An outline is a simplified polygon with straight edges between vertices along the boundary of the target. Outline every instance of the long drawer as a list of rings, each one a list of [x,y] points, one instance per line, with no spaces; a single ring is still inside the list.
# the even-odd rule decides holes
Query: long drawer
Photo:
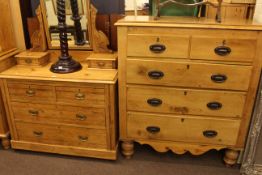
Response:
[[[248,89],[252,68],[251,66],[224,65],[218,64],[199,63],[185,62],[158,61],[147,60],[131,59],[127,59],[127,66],[126,75],[127,83],[140,84],[159,85],[185,87],[205,88],[220,89],[224,89],[241,90],[245,91]]]
[[[105,148],[107,148],[106,134],[105,130],[90,129],[84,128],[71,127],[58,125],[36,124],[20,122],[16,122],[15,124],[16,130],[17,128],[18,140],[20,141],[35,142],[40,143],[51,144],[71,146],[82,147]]]
[[[207,90],[180,89],[174,88],[169,88],[146,86],[127,86],[127,109],[131,111],[151,112],[158,113],[188,114],[193,115],[219,116],[226,117],[234,117],[241,118],[246,98],[246,93],[242,92],[215,91]]]
[[[139,113],[128,113],[127,124],[127,134],[129,138],[156,140],[176,141],[197,143],[204,144],[235,145],[238,135],[241,120],[219,119],[213,119],[201,117],[191,117],[159,115],[154,115]]]
[[[105,128],[106,126],[105,117],[105,113],[104,109],[96,108],[88,108],[68,106],[58,105],[35,104],[29,103],[25,103],[13,102],[12,101],[11,106],[15,120],[25,121],[32,122],[54,123],[69,124],[74,124],[92,128]]]
[[[130,34],[128,35],[127,54],[129,56],[136,56],[155,57],[182,58],[188,58],[189,44],[189,35],[176,35],[160,35],[140,34]]]

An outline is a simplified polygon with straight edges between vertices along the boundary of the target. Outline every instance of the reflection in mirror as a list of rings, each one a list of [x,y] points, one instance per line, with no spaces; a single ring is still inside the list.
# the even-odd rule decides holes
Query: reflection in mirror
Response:
[[[89,21],[90,21],[89,17],[90,17],[87,12],[89,11],[89,0],[75,0],[74,2],[69,0],[66,0],[66,18],[67,28],[68,42],[69,48],[80,49],[86,49],[90,48],[90,26]],[[44,8],[43,12],[44,16],[46,15],[45,21],[46,33],[49,45],[50,45],[49,48],[59,48],[60,44],[59,37],[59,33],[57,15],[57,0],[42,0],[41,4]],[[78,5],[78,9],[77,11],[77,7]]]

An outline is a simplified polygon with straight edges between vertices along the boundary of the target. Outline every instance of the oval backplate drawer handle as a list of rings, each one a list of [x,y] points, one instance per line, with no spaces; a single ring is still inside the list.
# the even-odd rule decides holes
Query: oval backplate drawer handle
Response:
[[[212,81],[216,83],[223,83],[227,80],[227,76],[222,74],[215,74],[217,75],[212,75],[211,78]]]
[[[148,132],[152,134],[156,134],[160,132],[160,128],[156,126],[149,126],[146,128],[147,132]]]
[[[161,105],[162,104],[162,100],[161,99],[153,98],[152,99],[148,99],[147,102],[150,106],[156,107]]]
[[[162,44],[153,44],[152,46],[151,44],[149,48],[151,52],[152,51],[154,53],[161,53],[165,51],[166,50],[166,46]]]
[[[148,76],[152,79],[157,79],[155,80],[160,79],[164,77],[164,73],[161,71],[157,71],[156,70],[148,72]]]
[[[39,131],[33,131],[33,133],[36,137],[40,137],[43,136],[43,132]]]
[[[26,91],[26,95],[30,97],[35,96],[36,93],[35,90],[29,89],[27,90]]]
[[[222,56],[226,56],[230,54],[231,52],[231,48],[230,48],[226,46],[219,46],[217,47],[216,47],[214,51],[217,55]]]
[[[80,92],[79,92],[75,94],[75,98],[78,100],[84,100],[85,98],[85,94],[84,94]]]
[[[86,136],[78,136],[78,137],[81,142],[85,142],[88,141],[88,137]]]
[[[222,108],[222,104],[219,102],[211,102],[207,104],[207,107],[212,110],[218,110]]]
[[[83,114],[76,114],[76,118],[81,121],[85,121],[87,118],[87,116]]]
[[[203,135],[207,138],[213,138],[217,136],[218,135],[217,131],[211,130],[205,130],[207,131],[203,131]]]

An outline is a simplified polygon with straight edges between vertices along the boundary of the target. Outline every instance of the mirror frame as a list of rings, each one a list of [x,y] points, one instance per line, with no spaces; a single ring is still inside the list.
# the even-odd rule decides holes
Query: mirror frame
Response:
[[[89,40],[89,44],[82,46],[73,45],[69,45],[69,49],[72,50],[92,50],[98,52],[111,52],[108,48],[109,42],[107,36],[101,31],[97,31],[96,26],[96,15],[97,11],[93,5],[91,4],[90,0],[85,0],[86,2],[86,10],[86,15],[88,23],[87,29],[88,31]],[[48,21],[46,17],[47,15],[45,0],[40,0],[40,5],[42,13],[43,18],[44,28],[48,46],[49,49],[60,49],[60,45],[58,46],[54,46],[52,45],[48,26]]]

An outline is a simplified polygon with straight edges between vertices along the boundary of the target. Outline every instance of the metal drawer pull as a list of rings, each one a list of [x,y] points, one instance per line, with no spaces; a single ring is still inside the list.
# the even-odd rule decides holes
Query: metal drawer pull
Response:
[[[161,53],[165,51],[166,50],[166,46],[161,44],[154,44],[149,47],[150,51],[154,52],[155,53]]]
[[[218,135],[217,131],[211,130],[207,130],[203,132],[203,135],[208,138],[213,138],[217,136]]]
[[[33,134],[38,137],[41,137],[43,134],[43,132],[35,131],[33,131]]]
[[[81,121],[85,121],[87,118],[87,116],[83,114],[76,114],[76,118]]]
[[[30,110],[28,111],[31,116],[38,116],[39,115],[39,111],[35,110]]]
[[[156,134],[160,132],[160,128],[156,126],[150,126],[146,128],[147,131],[152,134]]]
[[[227,80],[227,76],[226,75],[218,74],[217,75],[213,75],[211,76],[211,80],[216,83],[223,83]]]
[[[104,62],[99,62],[96,64],[100,67],[104,67],[106,63]]]
[[[222,108],[222,104],[218,102],[211,102],[207,104],[207,107],[212,110],[218,110]]]
[[[34,90],[30,89],[26,90],[26,95],[30,97],[34,96],[36,92]]]
[[[217,47],[216,47],[214,51],[217,55],[222,56],[226,56],[230,54],[231,52],[231,48],[230,48],[226,46],[219,46]]]
[[[164,77],[164,73],[161,71],[150,71],[149,73],[148,71],[148,76],[152,79],[162,79],[160,78]]]
[[[79,92],[75,94],[75,98],[78,100],[84,100],[85,98],[85,94]]]
[[[156,107],[161,105],[162,104],[162,100],[155,98],[151,98],[153,99],[148,99],[147,102],[149,105]]]
[[[78,136],[78,137],[81,142],[85,142],[88,141],[88,137],[84,136]]]

